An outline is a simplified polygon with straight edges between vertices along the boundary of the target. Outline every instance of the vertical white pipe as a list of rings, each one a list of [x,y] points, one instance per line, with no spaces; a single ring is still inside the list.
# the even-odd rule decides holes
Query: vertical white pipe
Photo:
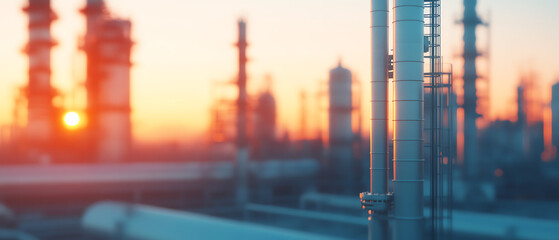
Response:
[[[394,235],[394,240],[419,240],[423,239],[423,142],[423,113],[424,101],[423,70],[424,0],[394,0],[394,59],[395,65],[394,86],[395,90],[394,103],[394,170],[394,216],[395,220]]]
[[[371,88],[372,92],[371,111],[370,144],[370,192],[374,194],[386,194],[388,190],[388,90],[388,0],[372,0],[371,7],[372,61],[372,75]],[[369,239],[380,240],[387,239],[388,224],[386,212],[377,212],[372,213],[369,222]]]

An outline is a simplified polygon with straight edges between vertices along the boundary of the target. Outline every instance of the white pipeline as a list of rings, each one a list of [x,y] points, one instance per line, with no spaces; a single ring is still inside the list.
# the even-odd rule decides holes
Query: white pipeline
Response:
[[[394,240],[423,240],[423,171],[424,167],[423,152],[423,117],[424,97],[423,74],[424,8],[424,0],[394,0],[394,60],[395,64],[394,85],[395,90],[394,103],[394,167],[395,171],[394,178]]]
[[[371,7],[372,61],[372,74],[371,89],[372,93],[371,110],[370,145],[370,192],[374,194],[386,194],[388,190],[388,90],[388,0],[372,0]],[[388,224],[386,212],[373,212],[369,221],[369,239],[387,239]]]

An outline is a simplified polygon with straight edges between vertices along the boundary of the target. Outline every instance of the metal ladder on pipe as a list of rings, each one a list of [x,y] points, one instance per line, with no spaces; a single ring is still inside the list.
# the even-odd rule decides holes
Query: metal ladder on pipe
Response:
[[[451,221],[452,203],[452,177],[453,147],[452,140],[453,105],[452,98],[454,94],[452,90],[452,72],[444,72],[442,67],[441,46],[441,33],[440,12],[441,0],[424,0],[424,29],[425,33],[424,40],[424,47],[425,71],[424,75],[425,101],[425,157],[426,161],[425,170],[429,185],[425,187],[429,190],[429,200],[430,213],[426,222],[429,228],[428,234],[431,239],[452,239]]]

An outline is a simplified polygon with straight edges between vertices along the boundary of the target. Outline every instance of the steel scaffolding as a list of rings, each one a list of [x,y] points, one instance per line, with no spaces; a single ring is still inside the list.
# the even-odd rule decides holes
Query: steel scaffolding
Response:
[[[426,203],[430,210],[426,223],[430,230],[426,234],[432,239],[451,239],[452,235],[451,219],[452,211],[452,164],[455,159],[455,133],[454,128],[456,104],[455,96],[453,89],[452,69],[445,72],[441,55],[441,18],[440,0],[424,0],[424,8],[424,69],[425,107],[424,111],[425,125],[425,170],[426,178],[425,187],[427,199]]]

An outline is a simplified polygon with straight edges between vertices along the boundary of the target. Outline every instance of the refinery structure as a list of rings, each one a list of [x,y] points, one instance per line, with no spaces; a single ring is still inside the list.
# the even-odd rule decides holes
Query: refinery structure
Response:
[[[520,77],[516,93],[517,120],[492,120],[482,114],[488,112],[489,76],[480,76],[478,68],[480,53],[476,30],[480,25],[487,26],[478,14],[475,0],[463,0],[463,45],[460,66],[442,62],[442,0],[371,0],[371,28],[371,79],[360,82],[351,66],[332,56],[332,66],[324,66],[325,81],[318,83],[316,93],[306,89],[300,91],[298,133],[294,134],[281,127],[278,120],[281,97],[274,89],[271,76],[264,77],[265,87],[255,92],[251,86],[259,80],[251,72],[251,22],[242,17],[229,25],[237,34],[229,37],[236,53],[230,64],[237,69],[231,81],[213,82],[206,143],[191,153],[164,149],[149,151],[136,146],[133,138],[131,91],[134,43],[132,20],[118,18],[103,0],[85,0],[80,12],[86,24],[76,47],[85,57],[85,80],[75,88],[84,88],[86,103],[83,109],[66,109],[54,100],[65,97],[51,82],[51,49],[58,44],[51,32],[51,23],[58,19],[50,0],[27,0],[23,10],[28,20],[28,42],[23,48],[29,63],[27,84],[18,89],[13,114],[15,119],[25,118],[26,126],[12,128],[9,141],[2,143],[0,154],[5,163],[0,169],[0,239],[368,239],[372,240],[555,239],[559,234],[559,219],[552,213],[559,210],[559,194],[551,189],[559,182],[559,165],[556,159],[559,131],[544,124],[544,109],[550,108],[553,126],[559,125],[559,84],[553,85],[551,103],[542,105],[536,75],[529,73]],[[68,112],[81,116],[75,126],[64,126],[61,120],[73,117]],[[370,115],[369,134],[364,134],[361,120]],[[363,92],[371,93],[370,105],[361,106]],[[233,97],[222,93],[235,92]]]
[[[130,56],[132,44],[131,35],[131,21],[113,18],[102,0],[88,0],[86,5],[81,11],[86,19],[86,30],[82,47],[87,56],[87,69],[85,85],[87,89],[87,97],[88,133],[90,140],[90,146],[93,150],[93,156],[102,161],[124,161],[128,156],[131,147],[130,92],[130,73],[131,61]]]
[[[107,161],[112,162],[126,161],[131,151],[130,88],[131,48],[133,44],[131,37],[131,21],[112,17],[102,0],[88,0],[81,12],[86,20],[86,34],[80,38],[79,49],[83,50],[87,60],[85,86],[87,94],[87,106],[83,111],[83,121],[87,120],[87,126],[70,133],[66,133],[62,121],[66,111],[73,111],[77,109],[64,109],[54,103],[56,99],[65,98],[51,83],[51,50],[57,43],[51,32],[51,24],[58,17],[51,7],[51,0],[30,0],[23,10],[27,15],[29,40],[23,50],[28,55],[29,67],[27,85],[22,87],[17,100],[15,115],[19,108],[26,108],[27,125],[20,131],[16,131],[12,134],[16,148],[13,155],[19,161],[35,163],[56,161],[60,162],[69,161],[73,158],[81,158],[89,162]],[[21,116],[14,116],[15,120]]]

